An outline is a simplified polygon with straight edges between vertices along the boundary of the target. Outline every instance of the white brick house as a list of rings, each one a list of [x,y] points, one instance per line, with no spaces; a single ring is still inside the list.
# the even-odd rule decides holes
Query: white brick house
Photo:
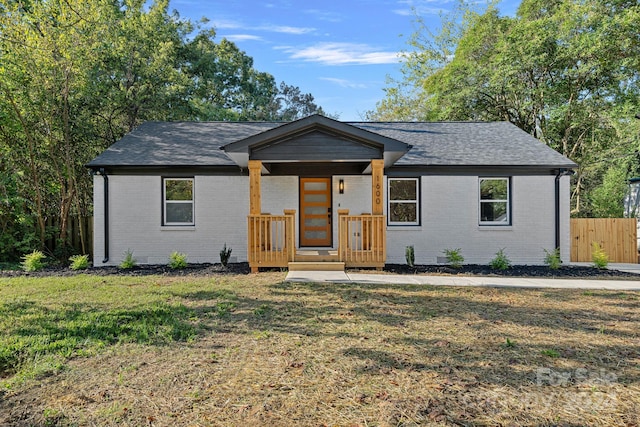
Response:
[[[233,262],[250,262],[252,268],[288,265],[305,257],[305,250],[326,253],[322,260],[342,262],[348,266],[380,267],[386,263],[404,263],[406,246],[414,245],[417,264],[443,263],[443,250],[459,248],[467,264],[487,264],[501,248],[514,264],[542,264],[545,250],[560,248],[563,261],[569,261],[569,171],[577,165],[508,122],[386,123],[344,123],[316,115],[288,123],[260,122],[144,123],[86,165],[94,172],[94,265],[118,265],[124,252],[131,249],[140,263],[166,263],[171,251],[186,252],[190,263],[217,262],[224,243],[233,249]]]

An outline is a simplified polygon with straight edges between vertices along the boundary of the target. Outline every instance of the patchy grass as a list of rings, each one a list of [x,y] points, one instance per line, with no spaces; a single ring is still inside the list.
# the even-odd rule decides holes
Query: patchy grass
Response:
[[[254,275],[197,277],[98,277],[83,275],[66,278],[24,278],[0,279],[0,343],[3,389],[0,393],[0,421],[1,425],[154,425],[341,425],[461,425],[600,426],[640,424],[640,292],[556,290],[282,283],[283,272]]]
[[[152,281],[141,287],[134,278],[111,278],[106,280],[90,276],[78,276],[62,280],[58,278],[33,280],[20,278],[2,282],[0,307],[0,377],[9,378],[2,383],[7,388],[11,388],[15,382],[54,373],[64,367],[66,361],[75,357],[93,355],[105,347],[125,343],[159,345],[196,338],[197,330],[189,320],[195,313],[180,301],[155,290]]]

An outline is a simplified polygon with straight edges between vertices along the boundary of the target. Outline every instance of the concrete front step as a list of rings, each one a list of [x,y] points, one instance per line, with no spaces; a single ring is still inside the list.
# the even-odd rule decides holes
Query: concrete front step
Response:
[[[336,250],[298,250],[295,255],[295,262],[338,262],[339,258],[338,251]]]
[[[339,262],[339,255],[310,255],[297,253],[295,256],[295,262],[314,262],[318,263],[333,262]]]
[[[344,271],[345,266],[345,262],[289,262],[288,267],[289,271]]]

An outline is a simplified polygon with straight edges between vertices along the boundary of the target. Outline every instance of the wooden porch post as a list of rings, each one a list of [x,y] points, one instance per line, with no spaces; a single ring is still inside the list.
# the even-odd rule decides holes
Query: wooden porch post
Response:
[[[372,215],[383,215],[383,182],[384,164],[384,160],[380,159],[376,159],[371,161],[372,173]]]
[[[250,215],[259,215],[261,212],[261,176],[262,162],[259,160],[249,160],[248,164],[250,181]]]
[[[383,202],[384,204],[383,188],[384,160],[380,159],[376,159],[371,161],[372,173],[372,215],[383,215]],[[366,244],[374,244],[376,248],[371,247],[372,250],[385,252],[386,240],[383,229],[378,230],[377,227],[373,227],[373,223],[371,223],[372,228],[367,231],[377,233],[379,230],[381,240],[377,239],[373,239]],[[377,270],[381,270],[381,267],[376,267]],[[363,220],[363,227],[365,223]]]
[[[250,215],[260,215],[261,211],[261,174],[262,162],[258,160],[249,160],[248,164],[250,184],[249,192],[250,200]],[[248,237],[249,245],[248,249],[249,253],[249,259],[251,262],[251,251],[255,252],[260,250],[260,248],[255,246],[257,243],[255,239],[253,227],[255,227],[255,222],[252,228],[251,225],[248,229],[249,239]],[[250,262],[251,272],[256,274],[259,270],[258,266]],[[252,224],[251,219],[248,223]]]
[[[338,229],[339,235],[339,248],[338,246],[339,259],[341,262],[345,262],[349,244],[348,227],[348,223],[342,218],[349,215],[349,209],[338,209],[338,217],[339,225]]]

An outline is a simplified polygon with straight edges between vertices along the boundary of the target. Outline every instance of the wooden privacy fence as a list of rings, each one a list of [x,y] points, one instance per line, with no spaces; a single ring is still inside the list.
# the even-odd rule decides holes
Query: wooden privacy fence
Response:
[[[637,236],[637,218],[573,218],[570,223],[571,243],[571,262],[592,262],[592,243],[596,241],[608,256],[609,262],[624,263],[638,263]]]

